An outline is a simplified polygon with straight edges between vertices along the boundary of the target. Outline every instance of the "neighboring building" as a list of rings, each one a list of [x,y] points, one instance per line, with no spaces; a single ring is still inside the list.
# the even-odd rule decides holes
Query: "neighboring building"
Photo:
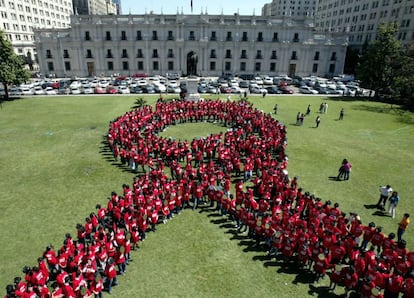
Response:
[[[272,2],[264,5],[262,9],[262,15],[267,16],[313,16],[315,11],[316,5],[316,0],[304,0],[300,1],[296,0],[273,0]]]
[[[117,11],[117,7],[116,3],[112,0],[72,0],[73,4],[73,10],[74,14],[83,15],[91,15],[98,14],[96,15],[109,14],[118,14]]]
[[[4,32],[7,39],[10,40],[16,53],[24,58],[30,70],[37,70],[36,59],[36,50],[34,46],[34,39],[33,28],[67,28],[70,23],[70,16],[72,13],[72,0],[58,0],[50,2],[43,0],[0,0],[0,29]]]
[[[136,73],[159,74],[163,75],[168,72],[179,72],[183,74],[218,76],[230,71],[234,74],[305,75],[331,76],[343,73],[344,62],[347,43],[344,35],[340,33],[319,33],[314,30],[313,18],[304,16],[298,17],[246,16],[237,15],[185,15],[181,13],[173,15],[155,14],[131,15],[93,15],[89,16],[73,15],[71,19],[71,28],[62,30],[56,29],[43,29],[35,30],[35,40],[39,55],[41,73],[62,76],[95,76],[116,74],[131,75]]]
[[[378,31],[379,26],[383,23],[397,23],[399,27],[397,37],[405,46],[414,41],[414,0],[408,0],[318,0],[315,19],[315,25],[317,29],[327,32],[345,32],[349,37],[349,44],[353,47],[360,48],[365,44],[375,39]]]

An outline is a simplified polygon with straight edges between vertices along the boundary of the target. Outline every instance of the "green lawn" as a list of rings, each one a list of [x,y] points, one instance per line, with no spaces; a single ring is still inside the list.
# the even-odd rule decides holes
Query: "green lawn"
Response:
[[[131,109],[137,96],[105,96],[27,98],[4,103],[0,112],[0,165],[2,169],[0,203],[0,244],[0,289],[13,281],[13,276],[22,276],[21,269],[26,265],[33,266],[49,242],[57,248],[61,246],[66,232],[75,233],[75,226],[93,211],[97,203],[105,203],[112,190],[120,192],[122,183],[131,183],[133,175],[112,161],[103,144],[109,121]],[[299,177],[300,187],[324,199],[339,203],[342,210],[358,212],[365,224],[372,221],[383,227],[386,233],[396,232],[398,222],[404,212],[414,213],[411,197],[414,192],[412,176],[414,169],[414,116],[385,104],[353,100],[330,99],[310,96],[269,96],[249,98],[259,110],[270,112],[277,101],[279,108],[278,119],[287,126],[288,136],[289,175]],[[308,277],[263,259],[264,251],[249,248],[249,242],[243,235],[235,236],[232,232],[232,223],[212,212],[194,212],[186,210],[166,225],[161,225],[156,233],[151,233],[138,252],[133,253],[134,262],[127,268],[128,273],[120,278],[120,284],[111,295],[117,297],[135,297],[143,295],[151,297],[181,297],[253,296],[304,297],[313,289],[322,297],[328,297],[324,288],[330,282],[326,279],[316,285],[308,284]],[[379,197],[378,186],[389,183],[401,196],[395,220],[363,206],[376,203]],[[163,135],[181,139],[206,135],[223,129],[211,123],[170,127]],[[342,158],[348,158],[353,165],[350,181],[337,182],[328,178],[336,175]],[[319,128],[314,128],[319,105],[323,100],[329,103],[328,113],[321,115],[322,120]],[[312,105],[312,114],[306,118],[303,126],[296,126],[296,113],[305,111],[308,104]],[[409,248],[414,249],[414,234],[409,230],[405,235]],[[337,121],[341,107],[345,109],[344,121]],[[147,97],[148,103],[153,104],[156,97]]]

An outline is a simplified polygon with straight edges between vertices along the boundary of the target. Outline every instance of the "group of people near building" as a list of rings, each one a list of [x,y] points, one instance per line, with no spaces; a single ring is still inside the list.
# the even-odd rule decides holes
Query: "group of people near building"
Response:
[[[105,207],[97,204],[97,211],[89,215],[83,224],[77,224],[77,238],[67,234],[61,247],[55,250],[50,244],[36,266],[24,269],[25,275],[23,280],[16,276],[14,284],[7,286],[7,297],[101,297],[104,290],[110,293],[117,282],[117,275],[124,274],[131,259],[131,251],[137,248],[140,242],[145,240],[149,231],[156,231],[158,224],[166,223],[186,208],[197,209],[202,201],[207,202],[219,212],[235,222],[237,232],[246,231],[253,244],[267,247],[269,257],[281,257],[287,265],[293,262],[300,264],[300,270],[311,270],[317,279],[329,274],[333,284],[343,285],[347,291],[358,291],[365,297],[381,297],[382,290],[396,298],[401,291],[407,297],[414,296],[414,252],[407,252],[405,240],[396,242],[392,233],[387,236],[373,223],[364,226],[356,214],[346,215],[335,202],[324,201],[299,188],[297,177],[289,178],[287,171],[288,159],[285,153],[286,141],[286,130],[284,125],[269,115],[261,112],[245,101],[234,102],[215,100],[196,102],[181,101],[157,102],[154,112],[152,107],[146,106],[126,113],[109,124],[108,143],[115,159],[139,174],[130,185],[124,184],[121,193],[112,192]],[[188,142],[158,136],[167,126],[187,122],[212,121],[220,123],[227,128],[227,132],[211,135]]]

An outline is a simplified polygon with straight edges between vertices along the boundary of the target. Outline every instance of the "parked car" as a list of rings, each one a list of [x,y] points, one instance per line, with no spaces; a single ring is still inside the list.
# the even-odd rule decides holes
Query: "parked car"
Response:
[[[142,88],[140,86],[136,86],[130,89],[131,93],[140,94],[144,93],[143,92]]]
[[[70,93],[74,95],[82,94],[81,93],[81,88],[79,87],[70,87]]]
[[[166,89],[167,92],[170,93],[177,93],[177,94],[181,92],[181,88],[177,86],[176,87],[169,85],[168,85]]]
[[[176,80],[180,79],[180,74],[177,72],[170,72],[166,73],[166,78],[170,80]]]
[[[207,93],[207,87],[205,86],[198,86],[198,93]]]
[[[118,89],[114,86],[108,86],[107,89],[107,93],[110,94],[118,94]]]
[[[155,86],[149,85],[142,87],[143,93],[146,93],[151,94],[156,93],[156,91],[154,87]]]
[[[242,80],[244,81],[239,81],[239,87],[242,88],[249,88],[249,83],[250,82],[246,81]]]
[[[276,87],[272,86],[264,88],[266,89],[268,94],[279,94],[283,93]]]
[[[240,94],[242,92],[240,88],[240,87],[237,86],[233,86],[229,88],[231,88],[231,93],[238,94]]]
[[[21,88],[14,88],[16,87],[12,88],[9,91],[9,97],[12,97],[17,98],[21,96],[22,96],[22,92]]]
[[[95,93],[98,94],[106,94],[107,92],[105,87],[100,87],[102,86],[97,85],[94,90]]]
[[[34,96],[35,95],[45,95],[44,89],[40,86],[35,86],[33,89]]]
[[[57,95],[57,93],[55,89],[51,87],[46,87],[46,89],[44,91],[46,95]]]
[[[206,88],[208,89],[207,92],[212,94],[216,94],[217,92],[217,88],[215,86],[211,85],[210,85]]]
[[[263,80],[264,85],[272,85],[273,83],[273,79],[270,77],[265,77]]]
[[[59,88],[57,93],[61,95],[66,95],[70,94],[70,89],[66,87],[61,87]]]
[[[285,86],[283,86],[279,88],[282,92],[282,94],[293,94],[294,92],[293,90]]]
[[[299,92],[305,94],[318,94],[318,91],[308,86],[304,85],[304,86],[299,87]]]
[[[81,92],[84,94],[92,94],[94,93],[94,89],[90,86],[84,86],[83,88],[82,86]]]
[[[250,89],[250,92],[253,94],[267,94],[268,91],[264,88],[260,87],[254,87]]]
[[[26,96],[30,96],[34,94],[33,89],[28,87],[21,87],[21,89],[22,95]]]
[[[123,94],[130,94],[130,90],[129,87],[122,85],[118,87],[118,93]]]

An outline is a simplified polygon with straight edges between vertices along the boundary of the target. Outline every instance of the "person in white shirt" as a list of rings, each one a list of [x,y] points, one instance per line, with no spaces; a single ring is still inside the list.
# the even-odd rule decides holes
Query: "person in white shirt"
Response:
[[[385,205],[387,200],[392,193],[393,191],[390,185],[385,185],[387,186],[380,186],[379,190],[380,194],[380,197],[377,204],[377,208],[383,210],[384,212],[385,208]]]

